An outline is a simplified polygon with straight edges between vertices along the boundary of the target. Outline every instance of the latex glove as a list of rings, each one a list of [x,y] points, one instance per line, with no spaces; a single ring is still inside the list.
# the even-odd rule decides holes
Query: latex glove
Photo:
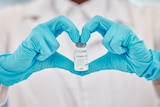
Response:
[[[82,31],[81,40],[82,43],[86,43],[89,39],[91,34],[96,31],[100,33],[103,37],[104,38],[102,42],[102,43],[106,48],[109,52],[97,59],[93,61],[89,64],[89,68],[90,68],[88,71],[83,73],[82,75],[85,75],[96,71],[113,69],[127,72],[131,73],[135,73],[140,77],[144,77],[147,79],[155,79],[154,73],[160,73],[160,64],[157,65],[159,66],[154,66],[158,63],[154,64],[152,63],[156,62],[153,59],[153,53],[147,49],[143,41],[139,40],[135,33],[133,33],[131,29],[124,25],[113,22],[100,16],[95,16],[93,19],[89,20],[87,24],[83,27]]]
[[[45,23],[41,24],[34,28],[30,34],[22,43],[16,50],[13,54],[9,54],[1,55],[0,58],[0,83],[1,83],[7,86],[12,85],[23,80],[28,78],[32,73],[46,68],[60,68],[68,70],[72,72],[73,71],[74,73],[73,66],[73,62],[69,60],[69,59],[58,53],[55,51],[58,49],[59,45],[58,40],[57,42],[56,37],[62,33],[63,31],[67,32],[71,39],[74,43],[78,43],[79,41],[79,32],[77,28],[75,26],[70,20],[63,16],[59,16]]]

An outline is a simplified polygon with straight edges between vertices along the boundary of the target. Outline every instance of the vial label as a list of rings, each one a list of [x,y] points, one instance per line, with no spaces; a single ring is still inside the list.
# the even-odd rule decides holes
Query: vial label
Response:
[[[84,71],[88,70],[88,63],[87,52],[86,48],[82,47],[81,48],[77,48],[75,49],[74,60],[74,69],[77,71]]]

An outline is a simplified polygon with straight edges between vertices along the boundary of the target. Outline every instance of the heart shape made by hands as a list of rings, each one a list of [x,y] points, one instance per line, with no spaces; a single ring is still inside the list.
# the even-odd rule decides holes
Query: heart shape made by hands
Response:
[[[101,39],[103,45],[106,49],[103,50],[107,50],[110,51],[104,54],[97,54],[100,56],[89,62],[89,70],[82,72],[78,72],[73,69],[73,64],[70,66],[72,69],[66,69],[74,73],[80,75],[86,75],[91,73],[94,72],[102,70],[107,70],[111,69],[123,71],[133,73],[136,71],[136,74],[140,77],[150,64],[152,59],[151,54],[146,47],[143,41],[139,39],[135,33],[128,27],[125,25],[113,22],[107,19],[100,16],[96,16],[91,19],[84,25],[82,29],[82,33],[80,37],[79,42],[86,44],[88,44],[88,40],[91,39],[91,35],[95,32],[101,33],[100,34],[102,38]],[[98,47],[96,47],[98,42],[98,44],[102,44],[101,43],[98,38],[97,36],[95,40],[96,41],[89,40],[92,41],[91,45],[94,45],[92,46],[97,48],[88,55],[90,56],[96,54],[102,49]],[[65,67],[64,69],[68,68],[70,67]],[[73,42],[73,38],[71,38],[72,40]]]
[[[1,78],[5,77],[1,82],[6,85],[10,85],[23,80],[27,78],[34,72],[47,68],[61,68],[69,71],[75,74],[83,76],[97,71],[113,69],[132,73],[136,72],[135,73],[139,76],[148,76],[146,71],[152,62],[152,53],[146,47],[143,41],[139,40],[139,39],[127,26],[117,23],[111,21],[107,19],[100,16],[96,16],[91,19],[83,26],[81,35],[79,35],[79,32],[75,25],[68,19],[64,16],[59,16],[45,23],[43,23],[34,28],[30,34],[22,43],[16,50],[13,54],[5,54],[0,56],[0,68],[3,74],[1,74]],[[83,72],[75,71],[74,68],[74,63],[71,57],[73,57],[74,47],[76,43],[89,44],[89,50],[94,50],[90,52],[88,57],[93,56],[89,63],[89,69]],[[108,51],[107,53],[99,54],[101,48],[96,44],[101,44],[106,48],[104,52]],[[58,36],[64,31],[67,33],[69,38],[72,42],[70,40],[66,40],[63,36]],[[94,36],[95,40],[90,36],[95,32],[99,32],[101,36]],[[64,44],[62,49],[60,49],[64,51],[57,52],[58,47],[59,49],[60,44]],[[63,38],[62,41],[57,41],[58,37]],[[94,55],[99,55],[95,58]],[[68,57],[67,54],[72,56]],[[69,41],[67,44],[66,41]],[[96,39],[101,38],[102,39]]]

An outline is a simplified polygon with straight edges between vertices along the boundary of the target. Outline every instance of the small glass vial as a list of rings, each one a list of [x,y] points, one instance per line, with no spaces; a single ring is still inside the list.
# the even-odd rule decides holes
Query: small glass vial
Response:
[[[77,42],[76,47],[74,54],[74,69],[77,71],[84,71],[88,70],[88,60],[87,53],[86,44],[78,43]]]

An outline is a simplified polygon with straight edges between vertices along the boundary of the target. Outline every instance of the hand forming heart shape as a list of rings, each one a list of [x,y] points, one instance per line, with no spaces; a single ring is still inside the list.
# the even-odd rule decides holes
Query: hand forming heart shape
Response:
[[[86,23],[82,30],[82,34],[80,37],[78,30],[75,26],[70,20],[63,16],[59,16],[45,23],[39,25],[33,29],[31,33],[22,43],[13,54],[8,54],[0,56],[0,71],[4,71],[0,77],[1,78],[6,77],[2,80],[0,82],[6,85],[11,85],[15,83],[23,80],[27,78],[34,72],[47,68],[60,68],[65,69],[75,74],[83,76],[91,73],[96,71],[103,70],[114,69],[128,72],[132,73],[136,73],[138,76],[142,76],[147,77],[149,73],[146,73],[146,69],[148,68],[152,61],[152,56],[151,52],[147,50],[143,41],[139,40],[138,38],[127,26],[116,23],[106,19],[100,16],[96,16],[90,20]],[[56,37],[62,33],[63,31],[67,32],[72,41],[75,43],[81,42],[86,44],[89,39],[91,34],[96,31],[100,33],[104,37],[102,43],[109,51],[108,53],[89,63],[89,70],[84,72],[74,71],[74,64],[71,60],[55,51],[58,49],[59,45],[58,40],[57,42]]]

